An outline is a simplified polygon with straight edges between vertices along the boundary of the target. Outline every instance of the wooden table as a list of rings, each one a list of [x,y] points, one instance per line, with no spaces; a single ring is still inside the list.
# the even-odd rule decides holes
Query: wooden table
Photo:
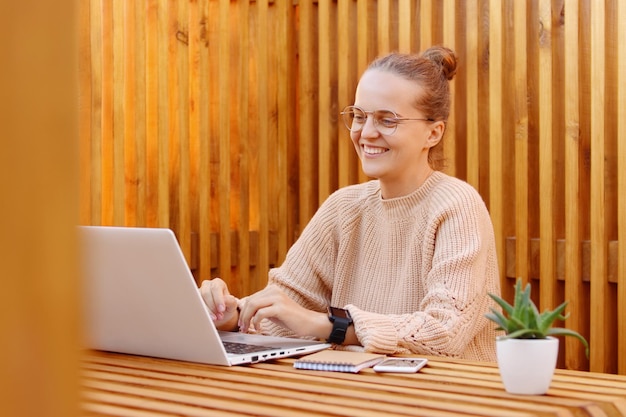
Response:
[[[520,416],[626,416],[626,376],[558,370],[547,394],[543,396],[522,396],[506,394],[495,364],[429,357],[429,364],[417,374],[376,374],[369,368],[358,374],[295,370],[292,358],[248,366],[222,367],[102,352],[88,352],[83,363],[83,415],[90,416],[108,415],[129,417],[142,416],[354,416],[362,417],[371,416],[492,416],[497,417]]]

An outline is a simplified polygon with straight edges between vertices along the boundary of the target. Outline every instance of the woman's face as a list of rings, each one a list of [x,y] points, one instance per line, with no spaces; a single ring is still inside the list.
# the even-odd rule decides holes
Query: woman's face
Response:
[[[377,130],[371,114],[362,129],[357,132],[351,132],[351,138],[361,162],[364,173],[368,176],[380,180],[384,198],[391,198],[407,194],[417,189],[431,172],[428,162],[428,150],[439,142],[443,133],[444,123],[418,120],[400,122],[392,135],[383,135]],[[359,82],[356,92],[354,105],[368,112],[378,110],[390,110],[396,113],[399,118],[425,118],[425,115],[416,109],[413,104],[422,92],[419,85],[390,72],[374,69],[365,72]]]

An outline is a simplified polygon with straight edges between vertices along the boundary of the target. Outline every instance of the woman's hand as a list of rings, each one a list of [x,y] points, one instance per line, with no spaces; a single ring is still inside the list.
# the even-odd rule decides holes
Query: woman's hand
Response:
[[[323,339],[327,337],[332,327],[325,313],[314,312],[303,307],[289,297],[276,286],[270,285],[264,289],[250,296],[243,298],[240,302],[239,330],[246,333],[250,327],[256,330],[260,330],[260,324],[263,319],[268,319],[281,326],[290,330],[300,337],[311,336]]]
[[[237,329],[238,313],[238,304],[239,300],[235,297],[231,295],[225,282],[219,278],[203,281],[200,288],[200,292],[203,299],[208,308],[210,316],[218,329],[232,331]]]

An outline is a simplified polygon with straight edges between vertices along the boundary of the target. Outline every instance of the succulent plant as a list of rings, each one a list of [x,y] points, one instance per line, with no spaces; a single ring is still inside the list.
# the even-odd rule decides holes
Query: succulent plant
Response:
[[[515,286],[514,301],[513,306],[500,297],[490,293],[489,296],[502,308],[503,312],[491,307],[491,312],[484,315],[498,325],[497,330],[503,330],[506,334],[501,338],[528,339],[544,339],[550,336],[573,336],[580,340],[586,348],[586,354],[589,358],[589,346],[587,340],[580,334],[573,330],[560,327],[553,327],[555,320],[566,320],[569,314],[562,314],[569,301],[565,301],[553,310],[546,310],[541,314],[530,296],[531,292],[531,286],[529,282],[523,289],[521,279],[518,279]]]

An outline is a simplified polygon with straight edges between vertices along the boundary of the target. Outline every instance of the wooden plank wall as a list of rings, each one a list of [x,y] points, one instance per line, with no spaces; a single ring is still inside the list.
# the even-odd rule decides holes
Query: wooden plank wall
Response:
[[[321,202],[336,188],[364,180],[346,130],[338,121],[339,110],[351,103],[359,76],[373,57],[394,50],[409,52],[442,43],[455,49],[461,61],[453,84],[454,104],[446,135],[447,172],[475,185],[489,206],[495,228],[504,295],[510,298],[515,276],[533,284],[535,298],[543,310],[568,298],[572,315],[565,324],[589,337],[592,347],[589,361],[577,340],[564,341],[560,366],[626,374],[626,245],[617,244],[626,238],[626,35],[623,26],[626,4],[618,0],[421,0],[319,0],[281,1],[147,0],[139,2],[89,0],[88,15],[80,29],[82,52],[91,58],[82,69],[80,90],[90,101],[81,108],[81,223],[172,227],[198,280],[221,275],[239,296],[263,287],[268,267],[278,264]]]

